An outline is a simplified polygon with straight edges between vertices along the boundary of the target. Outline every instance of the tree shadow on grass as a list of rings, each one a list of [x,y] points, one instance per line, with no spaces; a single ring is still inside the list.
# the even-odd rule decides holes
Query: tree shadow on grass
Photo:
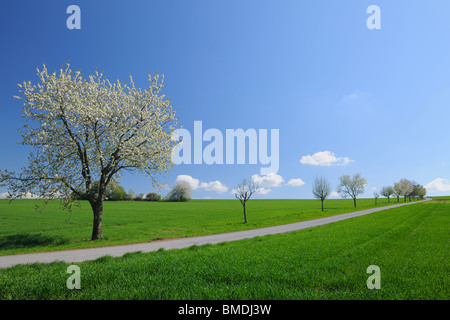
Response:
[[[13,249],[34,247],[43,246],[48,246],[50,245],[55,246],[68,243],[70,241],[62,237],[42,235],[38,233],[36,234],[18,234],[5,236],[0,238],[0,250]]]

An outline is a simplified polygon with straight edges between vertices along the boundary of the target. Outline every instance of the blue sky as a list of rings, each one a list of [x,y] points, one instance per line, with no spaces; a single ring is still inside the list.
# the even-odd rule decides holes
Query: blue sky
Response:
[[[361,173],[369,183],[363,196],[370,197],[374,187],[380,188],[404,177],[429,186],[430,194],[450,194],[450,150],[449,146],[450,92],[450,2],[358,0],[334,1],[174,1],[21,1],[3,0],[0,4],[0,99],[1,169],[17,170],[26,165],[28,150],[18,143],[22,140],[17,130],[23,125],[20,102],[12,97],[18,93],[17,84],[26,80],[37,81],[35,68],[45,62],[49,70],[58,69],[69,60],[72,68],[89,74],[102,69],[108,78],[127,80],[129,73],[140,87],[147,86],[147,71],[165,74],[165,93],[177,111],[179,123],[192,132],[194,121],[202,121],[203,128],[229,129],[279,129],[280,164],[277,176],[259,177],[266,192],[257,198],[312,198],[311,185],[315,176],[327,177],[335,189],[339,175]],[[231,191],[242,178],[259,174],[261,165],[193,165],[180,164],[174,167],[168,176],[160,179],[171,186],[180,175],[194,183],[194,198],[233,198]],[[131,188],[137,193],[152,192],[151,182],[143,176],[126,174],[121,181],[126,190]],[[81,30],[68,30],[66,7],[76,3],[81,9]],[[381,8],[381,30],[368,30],[366,8],[373,3]],[[330,161],[321,163],[306,161],[318,153]]]

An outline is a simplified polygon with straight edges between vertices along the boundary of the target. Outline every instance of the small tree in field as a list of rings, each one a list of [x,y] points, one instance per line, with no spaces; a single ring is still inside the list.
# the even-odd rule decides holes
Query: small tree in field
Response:
[[[108,185],[125,171],[143,173],[152,179],[154,186],[160,185],[155,178],[155,174],[166,173],[173,166],[172,153],[176,142],[171,140],[172,133],[176,128],[176,119],[170,103],[160,92],[163,87],[163,77],[148,75],[149,88],[141,89],[136,87],[130,75],[129,85],[118,80],[112,83],[97,72],[84,78],[80,71],[72,72],[68,63],[65,69],[49,73],[45,65],[42,70],[37,70],[39,80],[36,85],[29,81],[19,84],[21,96],[17,96],[23,103],[23,115],[27,121],[22,131],[22,144],[32,148],[29,158],[29,165],[19,173],[4,171],[0,173],[0,187],[6,187],[15,198],[29,192],[48,199],[59,198],[64,208],[70,207],[75,198],[87,200],[92,208],[93,216],[92,240],[103,238],[102,225],[103,202]],[[98,181],[98,186],[94,192],[94,181]]]
[[[399,197],[402,195],[403,191],[403,187],[401,183],[400,182],[396,182],[396,184],[395,182],[393,187],[394,193],[395,197],[396,195],[397,201],[398,203],[399,201]]]
[[[330,195],[331,191],[331,187],[327,180],[326,179],[321,177],[322,178],[315,178],[312,190],[314,197],[321,200],[322,210],[323,212],[324,210],[324,200]]]
[[[377,199],[378,199],[380,195],[376,189],[374,191],[373,189],[373,194],[375,201],[375,205],[377,205]]]
[[[423,199],[426,194],[427,191],[425,187],[421,185],[419,185],[419,187],[417,191],[417,196],[421,198],[419,199]]]
[[[388,203],[390,203],[390,196],[394,194],[394,189],[390,186],[386,186],[388,187],[383,187],[381,191],[381,195],[387,198],[388,199]]]
[[[356,207],[356,199],[358,195],[364,193],[364,189],[367,184],[367,180],[358,173],[352,176],[348,175],[344,175],[339,178],[339,183],[337,191],[341,194],[342,197],[350,196],[354,201],[354,207]]]
[[[137,197],[136,196],[135,192],[131,189],[130,188],[127,194],[127,199],[129,200],[133,200]]]
[[[243,207],[244,219],[244,223],[247,223],[246,206],[246,202],[250,199],[253,194],[258,192],[259,188],[259,186],[254,180],[250,179],[243,179],[238,185],[236,189],[234,191],[235,196],[241,203]]]
[[[401,190],[402,192],[401,194],[404,198],[404,202],[406,202],[406,198],[410,196],[414,189],[413,183],[410,181],[406,179],[401,179],[399,182],[401,186]]]
[[[169,193],[167,197],[168,200],[173,201],[187,201],[191,200],[192,192],[190,184],[184,181],[180,181],[175,184],[175,185]]]

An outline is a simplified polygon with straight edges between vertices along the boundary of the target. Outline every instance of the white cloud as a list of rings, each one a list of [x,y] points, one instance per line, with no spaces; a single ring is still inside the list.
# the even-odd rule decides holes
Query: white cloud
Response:
[[[186,182],[191,186],[192,190],[195,190],[199,188],[200,181],[188,175],[178,175],[175,182]]]
[[[330,194],[331,197],[335,197],[339,196],[339,193],[335,191],[332,191]]]
[[[0,193],[0,199],[7,199],[9,194],[8,192],[3,192],[5,193]]]
[[[298,178],[294,179],[290,179],[286,184],[283,177],[279,175],[274,173],[267,174],[269,175],[261,176],[256,174],[251,176],[251,180],[256,183],[259,187],[258,194],[265,195],[273,190],[270,188],[288,186],[294,187],[298,187],[303,185],[306,183],[302,179]],[[230,192],[233,194],[237,191],[234,189]]]
[[[271,190],[272,189],[264,188],[259,188],[258,192],[256,193],[264,195],[268,194]]]
[[[260,194],[265,195],[269,193],[270,191],[271,193],[271,189],[267,188],[260,187],[259,189],[258,187],[258,192],[254,194]],[[230,193],[234,195],[236,192],[237,194],[237,189],[233,189]]]
[[[284,179],[279,175],[274,173],[270,173],[270,174],[264,176],[260,176],[256,174],[251,177],[251,179],[261,187],[276,187],[281,186],[281,185],[284,181]]]
[[[207,182],[209,183],[203,182],[201,183],[199,187],[201,189],[203,189],[207,191],[214,191],[220,193],[224,193],[228,191],[228,187],[222,184],[220,181],[216,180],[217,181]]]
[[[302,179],[298,178],[299,179],[290,179],[287,184],[287,185],[295,187],[304,185],[305,183]]]
[[[440,178],[436,178],[436,179],[425,185],[427,192],[437,192],[450,191],[450,181],[445,179]]]
[[[336,157],[333,152],[329,151],[321,151],[311,155],[304,156],[300,159],[300,163],[309,165],[324,166],[330,166],[334,165],[343,166],[347,165],[351,162],[354,161],[346,157]]]
[[[366,98],[367,97],[367,93],[362,92],[358,90],[356,92],[352,92],[344,95],[340,101],[340,105],[351,105]]]
[[[178,175],[176,179],[176,183],[182,181],[186,182],[191,186],[192,190],[202,189],[206,191],[211,191],[219,193],[224,193],[228,191],[228,187],[223,184],[219,181],[217,180],[210,182],[200,182],[199,180],[192,177],[188,175]]]

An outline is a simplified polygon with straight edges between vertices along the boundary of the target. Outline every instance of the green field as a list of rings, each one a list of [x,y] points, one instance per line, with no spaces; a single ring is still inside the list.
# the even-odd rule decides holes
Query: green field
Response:
[[[128,254],[120,258],[105,257],[94,261],[77,263],[81,270],[81,290],[69,290],[66,286],[68,264],[61,263],[22,265],[0,271],[0,299],[414,299],[450,299],[449,227],[450,215],[450,201],[441,200],[415,204],[290,233],[260,237],[215,245],[194,246],[188,249]],[[369,290],[365,285],[369,276],[366,272],[368,265],[378,265],[381,271],[381,290]]]
[[[325,211],[321,213],[319,200],[250,200],[247,205],[248,224],[243,223],[242,207],[238,200],[194,200],[185,203],[175,202],[143,202],[133,201],[105,202],[103,216],[103,240],[90,241],[92,229],[92,212],[88,203],[82,201],[80,208],[74,206],[72,214],[60,209],[58,201],[54,201],[45,207],[43,212],[36,212],[35,207],[36,203],[42,203],[42,200],[15,200],[10,205],[8,200],[0,200],[0,255],[90,247],[145,242],[160,239],[195,236],[266,227],[319,218],[332,215],[375,207],[373,199],[358,199],[356,210],[351,199],[331,199],[325,201]],[[378,199],[378,206],[388,205],[387,199]],[[391,205],[398,202],[391,199]]]

